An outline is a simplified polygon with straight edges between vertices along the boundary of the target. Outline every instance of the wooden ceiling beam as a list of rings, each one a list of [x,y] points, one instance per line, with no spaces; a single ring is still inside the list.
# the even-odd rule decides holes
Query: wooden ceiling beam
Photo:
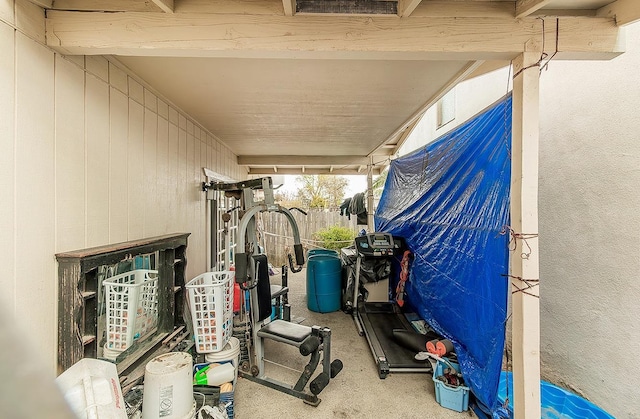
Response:
[[[44,9],[51,9],[53,6],[53,0],[27,0],[30,2]]]
[[[278,167],[276,172],[273,167],[250,167],[247,173],[250,175],[307,175],[363,175],[366,173],[359,172],[357,167],[353,168],[345,168],[339,169],[333,168],[333,170],[329,167],[310,167],[302,166],[304,167],[292,168],[288,167],[286,168]],[[375,167],[371,170],[373,175],[380,175],[381,171],[380,167]]]
[[[247,166],[302,166],[331,166],[362,165],[366,165],[369,160],[367,156],[314,156],[286,155],[241,155],[237,157],[237,164]],[[383,159],[388,156],[378,156]]]
[[[296,16],[296,20],[286,16],[254,15],[159,13],[91,13],[54,11],[47,13],[46,26],[47,45],[65,55],[116,55],[194,57],[366,59],[409,59],[432,60],[450,59],[461,60],[511,59],[523,51],[527,42],[542,40],[542,19],[528,18],[519,20],[498,18],[417,18],[392,19],[387,17]],[[559,52],[554,59],[564,59],[566,54],[571,59],[610,59],[622,53],[618,30],[611,18],[560,18]],[[549,40],[556,35],[554,25],[548,24],[546,28]]]
[[[551,0],[516,0],[515,16],[517,19],[521,19],[527,17],[551,2]]]
[[[156,3],[146,0],[54,0],[52,9],[56,10],[79,11],[121,12],[162,12]]]
[[[415,17],[472,17],[476,18],[481,17],[499,17],[513,19],[514,11],[514,2],[492,2],[462,1],[430,0],[421,2],[416,8],[410,16]]]
[[[617,0],[601,8],[597,11],[597,15],[601,17],[615,17],[616,23],[617,25],[621,26],[630,24],[640,20],[640,2],[637,0]]]
[[[296,12],[296,0],[282,0],[283,4],[284,12],[285,16],[294,16]]]
[[[151,0],[154,4],[160,8],[163,12],[168,13],[174,13],[174,0]]]
[[[421,2],[421,0],[398,0],[397,11],[397,15],[400,17],[407,17],[412,14],[412,13]]]

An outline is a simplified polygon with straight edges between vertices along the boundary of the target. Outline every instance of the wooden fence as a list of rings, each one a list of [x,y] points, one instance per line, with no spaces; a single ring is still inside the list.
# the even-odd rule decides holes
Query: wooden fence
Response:
[[[271,212],[269,213],[260,213],[257,217],[257,229],[262,232],[262,240],[270,262],[276,267],[286,263],[288,253],[293,253],[293,237],[291,228],[285,216],[281,214]],[[336,225],[350,228],[355,232],[366,226],[356,226],[356,216],[352,215],[350,220],[345,216],[341,216],[338,211],[309,210],[306,216],[298,211],[293,210],[292,213],[298,225],[301,239],[305,250],[322,247],[321,243],[316,242],[313,236],[316,231]],[[345,242],[344,247],[349,245]]]

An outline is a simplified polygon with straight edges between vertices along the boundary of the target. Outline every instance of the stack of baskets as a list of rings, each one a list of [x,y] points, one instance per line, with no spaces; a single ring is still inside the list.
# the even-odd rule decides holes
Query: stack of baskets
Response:
[[[120,353],[131,347],[134,342],[148,334],[156,328],[158,320],[158,272],[154,270],[139,269],[117,275],[104,280],[106,304],[106,343],[104,349],[105,358],[115,359]]]
[[[201,354],[208,354],[204,357],[208,363],[223,362],[228,357],[228,361],[233,363],[236,378],[240,351],[238,339],[231,342],[233,331],[233,320],[234,282],[235,276],[233,271],[220,271],[218,272],[209,272],[199,275],[188,282],[186,286],[191,314],[196,351]],[[233,419],[233,403],[236,380],[234,377],[232,384],[231,391],[222,391],[224,386],[221,386],[220,401],[227,404],[227,413],[230,419]]]

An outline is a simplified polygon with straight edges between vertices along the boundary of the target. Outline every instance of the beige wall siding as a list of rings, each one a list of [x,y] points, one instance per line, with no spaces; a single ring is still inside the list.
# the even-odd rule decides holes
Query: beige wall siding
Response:
[[[55,150],[56,174],[55,178],[56,182],[56,248],[78,249],[85,246],[86,195],[85,132],[84,79],[84,73],[82,69],[59,56],[55,56],[55,93],[54,105],[55,113],[55,134],[56,146]]]
[[[0,184],[0,264],[3,268],[0,302],[24,322],[25,333],[42,352],[44,360],[54,372],[57,349],[57,268],[54,253],[176,232],[190,232],[187,272],[189,278],[206,270],[205,196],[200,190],[203,165],[233,178],[244,178],[233,154],[192,120],[118,65],[102,57],[62,57],[42,45],[43,11],[23,1],[14,11],[14,1],[0,0]]]
[[[109,240],[110,194],[110,135],[110,118],[114,117],[110,110],[110,103],[109,88],[107,84],[90,74],[85,74],[85,114],[86,184],[86,193],[87,199],[85,205],[87,214],[85,232],[85,246],[90,247],[97,246]]]
[[[18,317],[26,318],[32,327],[30,335],[35,335],[40,347],[55,347],[56,325],[52,314],[55,309],[55,279],[52,275],[55,270],[55,260],[50,253],[55,247],[55,145],[54,100],[54,55],[21,33],[16,33],[15,44],[16,133],[15,168],[15,278],[15,312]],[[40,309],[46,310],[41,317],[34,322]]]
[[[104,157],[109,156],[109,189],[108,199],[110,240],[114,242],[126,241],[128,234],[128,209],[129,205],[128,180],[128,162],[127,155],[128,151],[129,117],[131,113],[128,108],[130,100],[123,94],[111,88],[110,107],[110,127],[111,137],[109,153]]]
[[[143,225],[144,205],[144,172],[143,168],[144,158],[143,137],[144,139],[144,110],[143,105],[130,98],[129,103],[128,126],[128,140],[126,152],[115,156],[115,158],[120,159],[126,162],[126,189],[128,197],[126,208],[127,208],[127,220],[128,226],[127,237],[133,237],[137,238],[144,237]]]
[[[0,192],[2,199],[0,206],[0,264],[3,268],[4,273],[0,278],[0,285],[6,298],[3,299],[3,303],[7,308],[7,312],[15,312],[15,292],[16,288],[15,273],[15,152],[15,64],[14,29],[0,22],[0,54],[3,58],[0,62],[0,111]]]

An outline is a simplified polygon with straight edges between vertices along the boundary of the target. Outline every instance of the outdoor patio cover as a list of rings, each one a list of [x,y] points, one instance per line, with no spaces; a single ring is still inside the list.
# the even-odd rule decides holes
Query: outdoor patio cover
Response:
[[[376,230],[404,237],[415,258],[410,268],[410,275],[406,288],[408,302],[435,330],[453,342],[466,383],[477,399],[476,413],[480,407],[488,416],[498,418],[507,416],[497,400],[497,395],[504,347],[509,285],[508,272],[508,234],[504,231],[509,222],[511,116],[512,97],[508,96],[466,123],[415,152],[392,161],[384,190],[375,215]]]

